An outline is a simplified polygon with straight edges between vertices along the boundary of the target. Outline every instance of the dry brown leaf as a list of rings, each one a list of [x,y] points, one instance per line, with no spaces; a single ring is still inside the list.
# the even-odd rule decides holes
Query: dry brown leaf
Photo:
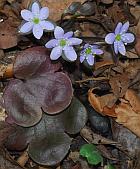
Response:
[[[116,97],[111,93],[112,94],[108,94],[98,97],[100,96],[95,96],[97,95],[93,93],[93,90],[95,89],[90,89],[88,92],[88,99],[91,105],[95,110],[103,115],[108,115],[108,114],[104,114],[104,111],[103,111],[106,106],[111,108],[114,104],[116,101]],[[109,114],[109,115],[113,117],[115,116],[114,113],[113,114]]]
[[[16,29],[10,26],[8,22],[4,21],[6,22],[1,23],[0,26],[0,48],[5,49],[13,47],[17,45],[17,39],[18,41]]]
[[[1,10],[6,2],[6,0],[0,0],[0,8]]]
[[[136,40],[135,49],[137,53],[138,56],[140,56],[140,33],[138,36],[137,34]]]
[[[105,60],[101,62],[96,62],[95,65],[95,70],[99,69],[103,67],[108,67],[115,64],[114,63],[112,60]]]
[[[112,108],[108,108],[107,106],[104,107],[103,112],[105,114],[108,116],[114,117],[118,117],[117,116],[115,112],[115,108],[116,106],[115,104]]]
[[[130,105],[131,105],[133,110],[136,112],[140,112],[140,99],[136,92],[134,90],[130,89],[128,89],[125,95],[125,98],[128,102],[129,100]]]
[[[138,136],[140,137],[140,111],[139,114],[134,111],[133,110],[131,106],[129,104],[121,103],[115,110],[115,111],[117,115],[116,123],[117,121],[120,125],[121,124],[126,127]]]
[[[127,90],[125,97],[126,100],[130,102],[127,103],[121,102],[121,104],[120,104],[115,108],[115,112],[116,112],[117,116],[116,123],[117,121],[120,125],[121,124],[126,127],[138,136],[140,137],[140,105],[139,107],[140,103],[140,99],[136,93],[137,92],[133,92],[135,91],[128,89],[130,90]]]
[[[68,8],[72,2],[80,2],[82,3],[86,0],[58,0],[60,1],[56,0],[39,0],[39,2],[40,2],[42,6],[47,6],[49,9],[50,13],[49,18],[54,21],[57,21],[61,19],[61,15],[63,14],[64,10]],[[29,5],[31,1],[32,0],[23,0],[22,3],[23,8],[27,8]]]
[[[117,75],[114,77],[110,78],[109,83],[111,85],[112,91],[116,97],[116,98],[123,97],[125,94],[129,86],[129,79],[127,75],[125,74],[120,74],[122,75]]]

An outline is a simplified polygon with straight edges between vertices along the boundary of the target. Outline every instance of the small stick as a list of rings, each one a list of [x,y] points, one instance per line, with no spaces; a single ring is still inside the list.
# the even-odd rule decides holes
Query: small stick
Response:
[[[77,83],[82,83],[90,81],[94,81],[92,80],[97,81],[104,80],[108,80],[108,78],[104,77],[100,77],[96,78],[93,77],[89,78],[81,80],[75,81]]]
[[[17,163],[22,167],[24,167],[27,162],[29,158],[27,151],[28,150],[24,151],[22,155],[17,159]]]

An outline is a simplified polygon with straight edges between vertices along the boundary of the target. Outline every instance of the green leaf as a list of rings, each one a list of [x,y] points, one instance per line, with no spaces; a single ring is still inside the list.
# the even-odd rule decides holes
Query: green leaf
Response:
[[[88,163],[92,165],[96,165],[103,161],[103,159],[98,150],[97,150],[95,145],[91,144],[86,144],[82,146],[80,150],[80,155],[87,158]]]
[[[115,167],[111,164],[109,164],[105,166],[104,169],[115,169]]]

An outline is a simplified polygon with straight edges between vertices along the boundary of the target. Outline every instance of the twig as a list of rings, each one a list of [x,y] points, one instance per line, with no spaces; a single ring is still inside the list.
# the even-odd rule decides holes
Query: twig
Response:
[[[29,158],[27,151],[26,149],[21,156],[17,159],[17,162],[20,166],[24,167],[27,162]]]
[[[110,80],[108,78],[104,77],[100,77],[96,78],[93,77],[89,78],[81,80],[75,81],[77,83],[82,83],[90,81],[94,81],[92,80],[96,81],[105,80]]]

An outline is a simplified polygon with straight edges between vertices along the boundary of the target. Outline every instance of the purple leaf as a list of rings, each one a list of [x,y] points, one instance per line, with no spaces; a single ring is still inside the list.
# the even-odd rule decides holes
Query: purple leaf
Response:
[[[30,78],[33,75],[39,72],[54,72],[60,69],[60,64],[52,64],[50,58],[49,59],[49,54],[48,50],[44,47],[32,47],[34,48],[30,48],[18,54],[18,56],[16,58],[14,65],[14,73],[17,78],[24,79]]]
[[[11,120],[12,122],[25,127],[32,126],[37,123],[41,119],[42,115],[42,111],[40,106],[37,104],[36,103],[36,98],[29,92],[31,91],[26,90],[26,88],[21,80],[15,79],[16,80],[11,80],[4,93],[4,102],[5,108],[8,114],[8,118],[10,118],[10,122]],[[7,120],[8,123],[8,119]]]
[[[68,76],[61,72],[57,72],[60,68],[60,64],[52,64],[47,52],[46,48],[40,47],[33,47],[35,48],[28,49],[20,53],[17,57],[15,62],[14,67],[15,76],[21,79],[26,79],[22,81],[18,79],[11,80],[6,89],[5,90],[3,98],[4,98],[4,102],[5,108],[8,114],[7,122],[11,123],[15,123],[22,126],[27,127],[31,126],[35,124],[40,120],[42,116],[42,112],[41,108],[47,113],[51,114],[55,114],[60,112],[64,110],[70,103],[73,95],[72,85],[70,80]]]

